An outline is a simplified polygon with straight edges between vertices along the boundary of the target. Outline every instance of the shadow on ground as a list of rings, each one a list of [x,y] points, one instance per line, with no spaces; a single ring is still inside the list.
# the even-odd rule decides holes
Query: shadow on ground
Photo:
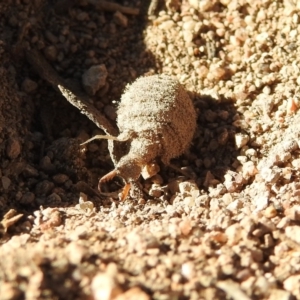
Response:
[[[95,11],[93,7],[76,5],[58,12],[51,8],[50,2],[46,2],[38,7],[34,4],[4,5],[0,13],[3,30],[1,38],[5,46],[1,56],[3,77],[0,82],[2,98],[0,115],[1,137],[1,158],[2,182],[0,202],[2,217],[10,208],[29,215],[40,206],[46,207],[51,206],[61,207],[77,204],[79,191],[83,189],[90,197],[98,197],[95,188],[99,177],[114,167],[110,161],[106,141],[88,145],[89,155],[81,155],[77,138],[86,139],[98,132],[96,126],[65,100],[63,96],[40,77],[26,61],[23,50],[29,48],[38,49],[62,77],[80,81],[82,73],[90,66],[96,64],[105,64],[108,72],[108,78],[106,83],[93,100],[93,104],[114,123],[116,104],[126,84],[141,75],[159,72],[159,63],[143,44],[143,33],[147,19],[146,15],[150,1],[143,1],[142,13],[138,16],[127,16],[128,26],[120,26],[113,13]],[[186,155],[174,160],[174,164],[178,167],[189,168],[199,187],[205,187],[205,179],[209,170],[215,179],[220,181],[236,159],[237,153],[234,146],[234,134],[236,130],[231,124],[236,113],[233,105],[228,102],[216,101],[208,96],[194,95],[194,103],[199,113],[197,130],[191,148]],[[168,183],[169,170],[162,175]],[[110,205],[110,200],[102,200],[101,205]],[[13,16],[28,16],[16,20]]]

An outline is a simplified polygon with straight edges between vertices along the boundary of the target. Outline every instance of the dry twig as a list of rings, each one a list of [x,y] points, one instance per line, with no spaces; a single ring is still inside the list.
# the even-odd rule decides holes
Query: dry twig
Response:
[[[120,5],[116,3],[106,1],[98,0],[88,0],[88,4],[89,3],[95,6],[97,9],[111,12],[115,12],[118,11],[125,14],[136,15],[138,15],[140,11],[136,8],[127,7]]]
[[[114,126],[111,123],[108,119],[89,102],[89,97],[83,92],[78,89],[74,84],[67,82],[57,74],[57,73],[45,59],[39,51],[35,50],[27,50],[26,55],[28,61],[42,78],[52,85],[55,89],[60,91],[67,100],[69,102],[74,106],[79,109],[81,113],[85,114],[96,126],[103,130],[106,134],[114,136],[118,136],[118,129]],[[108,140],[108,148],[113,162],[115,166],[123,155],[124,150],[121,143],[117,141],[112,140]]]
[[[101,129],[106,133],[110,135],[118,135],[118,131],[102,113],[89,103],[89,99],[87,95],[86,95],[77,88],[68,82],[68,83],[62,78],[56,72],[38,51],[34,50],[28,50],[26,54],[28,62],[30,63],[41,77],[52,85],[55,89],[59,89],[65,98],[74,106],[80,110],[80,112],[84,114],[92,121]]]

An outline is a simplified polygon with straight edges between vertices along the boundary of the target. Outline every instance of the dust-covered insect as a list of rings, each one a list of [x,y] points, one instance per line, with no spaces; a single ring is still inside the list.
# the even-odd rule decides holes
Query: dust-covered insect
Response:
[[[169,164],[171,159],[180,155],[185,151],[190,144],[196,127],[196,113],[192,102],[188,94],[178,81],[167,75],[154,75],[152,76],[139,78],[134,82],[126,87],[125,91],[121,98],[117,113],[117,123],[120,133],[117,137],[105,135],[98,135],[85,142],[84,144],[98,138],[103,138],[118,141],[124,144],[124,154],[115,165],[115,169],[104,176],[100,179],[99,184],[110,180],[116,176],[122,177],[126,183],[123,193],[123,200],[126,196],[130,188],[130,184],[138,180],[143,167],[157,159],[161,159],[164,164]]]

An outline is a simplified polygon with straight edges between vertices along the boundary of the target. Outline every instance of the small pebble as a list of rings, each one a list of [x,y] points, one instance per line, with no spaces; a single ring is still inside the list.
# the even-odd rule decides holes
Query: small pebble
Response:
[[[2,176],[1,180],[2,182],[2,186],[4,190],[7,190],[9,187],[11,183],[11,180],[6,176]]]
[[[51,194],[47,197],[48,204],[49,203],[59,203],[61,202],[61,198],[58,194],[54,193],[53,193]]]
[[[286,236],[294,241],[299,244],[300,244],[300,227],[296,225],[292,226],[289,226],[285,228],[285,232]]]
[[[57,59],[58,52],[55,46],[52,45],[50,46],[45,47],[44,52],[44,54],[46,58],[47,59],[52,62],[56,61]]]
[[[296,274],[297,275],[292,275],[287,278],[283,283],[283,287],[286,288],[284,289],[290,292],[298,299],[300,298],[300,288],[299,290],[300,282],[300,275]]]
[[[63,174],[57,174],[52,177],[52,178],[55,183],[62,184],[66,182],[69,178],[67,175]]]
[[[40,182],[36,185],[35,192],[36,194],[40,196],[49,194],[52,190],[54,188],[54,184],[51,182],[47,180],[43,180],[45,181]]]
[[[239,133],[238,132],[235,136],[235,139],[236,147],[239,149],[246,145],[247,144],[249,140],[249,136],[245,134]]]
[[[45,171],[46,172],[53,172],[55,170],[55,166],[51,163],[51,160],[49,156],[44,156],[40,161],[40,166],[41,170]]]
[[[26,93],[30,93],[34,92],[37,88],[38,86],[36,82],[28,78],[25,78],[22,83],[22,90],[26,92]]]
[[[82,76],[82,83],[85,90],[90,96],[94,96],[98,90],[104,86],[105,86],[106,82],[106,77],[107,79],[108,73],[106,67],[104,64],[100,64],[102,65],[97,65],[93,66],[86,71]]]
[[[34,204],[35,200],[35,194],[31,192],[26,192],[21,198],[19,202],[22,204]]]
[[[265,211],[264,214],[267,218],[275,218],[273,217],[277,216],[277,211],[274,207],[273,205],[269,206],[268,206]]]
[[[7,142],[6,151],[7,156],[11,159],[15,159],[16,158],[20,155],[21,151],[21,145],[18,139],[14,138],[9,138]]]

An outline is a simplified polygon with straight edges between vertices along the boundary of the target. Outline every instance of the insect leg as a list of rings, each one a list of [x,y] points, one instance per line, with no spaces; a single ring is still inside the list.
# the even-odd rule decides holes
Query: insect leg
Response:
[[[126,183],[122,191],[121,195],[120,200],[123,201],[125,200],[128,194],[131,187],[130,183]]]

